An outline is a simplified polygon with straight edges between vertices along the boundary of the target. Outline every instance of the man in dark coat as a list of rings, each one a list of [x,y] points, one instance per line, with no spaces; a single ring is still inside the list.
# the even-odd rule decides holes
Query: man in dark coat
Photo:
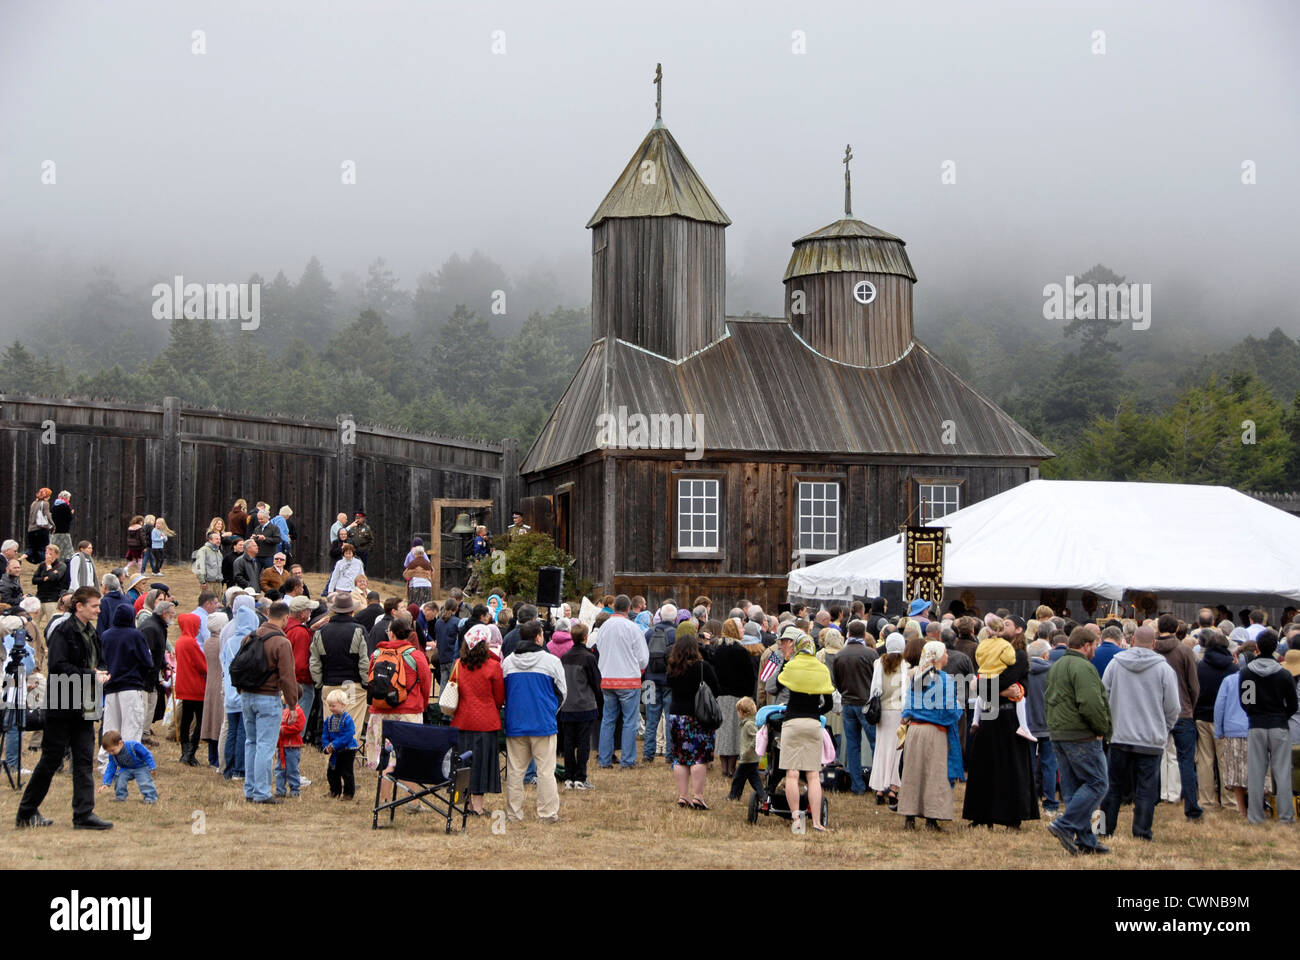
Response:
[[[148,697],[144,687],[153,668],[153,658],[146,635],[135,627],[135,619],[131,605],[123,602],[115,605],[111,625],[99,634],[105,667],[110,677],[104,686],[104,706],[103,731],[117,730],[125,741],[141,741],[152,720],[152,714],[146,716]],[[101,768],[108,765],[108,753],[101,746],[98,757]],[[102,620],[103,603],[101,599],[100,615]]]
[[[99,688],[110,677],[102,668],[103,658],[95,625],[99,614],[100,594],[94,587],[82,587],[73,595],[73,613],[47,637],[48,671],[46,705],[46,725],[43,736],[41,757],[21,798],[16,817],[16,827],[49,826],[54,822],[40,815],[39,804],[47,794],[52,778],[62,763],[65,751],[70,747],[72,759],[73,825],[75,829],[110,829],[113,825],[94,814],[95,721],[99,715]]]
[[[174,604],[169,601],[159,601],[151,615],[143,619],[138,628],[144,637],[150,653],[151,665],[146,674],[143,688],[146,696],[146,715],[144,743],[148,746],[156,746],[157,742],[149,733],[153,721],[159,718],[160,684],[161,672],[165,665],[168,626],[176,617]]]

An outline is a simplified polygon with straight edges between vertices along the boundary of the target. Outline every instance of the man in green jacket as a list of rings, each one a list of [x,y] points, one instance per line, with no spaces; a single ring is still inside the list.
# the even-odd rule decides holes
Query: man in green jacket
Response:
[[[1081,854],[1108,853],[1109,849],[1098,842],[1091,828],[1091,817],[1108,791],[1108,767],[1101,743],[1111,735],[1112,725],[1108,702],[1100,676],[1090,663],[1096,648],[1097,638],[1084,627],[1077,627],[1069,636],[1067,652],[1048,670],[1044,698],[1046,721],[1058,760],[1062,792],[1067,804],[1062,814],[1047,824],[1047,828],[1071,855]]]

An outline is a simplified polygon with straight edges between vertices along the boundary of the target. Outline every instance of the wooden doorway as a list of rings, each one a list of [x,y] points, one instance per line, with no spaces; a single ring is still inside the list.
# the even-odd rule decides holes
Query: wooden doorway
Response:
[[[572,535],[573,483],[566,483],[557,487],[554,496],[555,530],[555,542],[557,547],[564,552],[572,555]]]
[[[468,577],[468,573],[461,550],[457,549],[455,555],[444,558],[444,538],[455,524],[456,515],[461,512],[469,512],[474,522],[490,527],[493,500],[450,499],[436,498],[431,501],[431,534],[428,552],[432,566],[437,573],[435,588],[436,595],[444,596],[451,587],[463,587]],[[446,543],[461,542],[460,538],[451,538]]]

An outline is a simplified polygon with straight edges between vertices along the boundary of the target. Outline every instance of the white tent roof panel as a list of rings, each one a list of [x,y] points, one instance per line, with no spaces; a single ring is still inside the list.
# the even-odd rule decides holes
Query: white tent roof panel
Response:
[[[1107,598],[1121,599],[1125,590],[1153,591],[1159,596],[1272,596],[1300,600],[1300,518],[1227,487],[1120,482],[1034,480],[951,514],[935,523],[949,528],[952,541],[945,551],[944,592],[972,590],[1085,589]],[[844,598],[877,594],[880,582],[902,580],[904,547],[895,536],[789,573],[789,594],[809,598]]]

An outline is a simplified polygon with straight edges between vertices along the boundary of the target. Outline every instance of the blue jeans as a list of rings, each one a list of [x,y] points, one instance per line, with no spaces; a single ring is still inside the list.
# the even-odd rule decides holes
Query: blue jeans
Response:
[[[1037,744],[1031,745],[1031,753],[1043,804],[1049,809],[1057,809],[1057,758],[1052,741],[1045,736],[1039,738]]]
[[[16,709],[3,709],[3,727],[5,731],[5,752],[4,761],[16,777],[20,769],[21,753],[21,732],[17,727],[18,713]]]
[[[1091,815],[1106,796],[1109,784],[1107,762],[1100,739],[1083,741],[1054,741],[1053,746],[1058,757],[1063,796],[1068,793],[1069,799],[1064,810],[1055,822],[1070,831],[1080,846],[1097,846],[1097,840],[1091,829]]]
[[[147,767],[126,769],[119,768],[113,782],[115,799],[119,801],[126,801],[128,794],[127,784],[133,780],[137,781],[144,802],[154,803],[157,799],[157,793],[151,772]]]
[[[1139,753],[1124,745],[1111,744],[1109,751],[1109,773],[1110,785],[1102,806],[1104,819],[1103,831],[1111,834],[1115,833],[1120,805],[1120,798],[1130,770],[1134,773],[1134,806],[1132,832],[1135,837],[1151,839],[1154,813],[1160,795],[1160,770],[1161,754]]]
[[[265,800],[271,797],[272,778],[274,757],[280,730],[282,705],[278,695],[255,694],[241,691],[242,714],[245,731],[245,770],[244,797],[255,800]]]
[[[1175,724],[1172,731],[1177,757],[1185,815],[1192,818],[1199,817],[1203,812],[1198,802],[1198,783],[1195,756],[1198,736],[1194,718],[1180,718]]]
[[[648,761],[656,755],[657,739],[656,733],[661,717],[668,713],[671,703],[671,687],[665,682],[647,681],[651,686],[646,691],[646,726],[643,753],[644,758]]]
[[[298,704],[302,707],[304,717],[306,722],[310,723],[312,707],[317,693],[315,686],[309,683],[300,683]]]
[[[871,725],[866,724],[863,706],[842,703],[842,710],[844,749],[844,765],[850,778],[852,793],[861,794],[867,791],[866,781],[863,776],[862,757],[862,736],[865,729],[871,729]]]
[[[612,763],[614,748],[614,732],[618,717],[622,716],[623,728],[620,764],[625,767],[635,766],[636,750],[636,739],[641,691],[640,687],[628,689],[604,689],[604,711],[601,723],[598,756],[598,764],[602,767],[609,767]]]
[[[242,777],[245,773],[245,734],[242,711],[227,713],[227,733],[224,749],[224,758],[223,775],[228,779],[237,775]]]
[[[289,793],[295,797],[300,793],[301,785],[299,770],[301,748],[295,747],[284,747],[284,766],[280,765],[277,757],[275,779],[275,791],[277,796],[281,797],[285,796],[286,779]]]

